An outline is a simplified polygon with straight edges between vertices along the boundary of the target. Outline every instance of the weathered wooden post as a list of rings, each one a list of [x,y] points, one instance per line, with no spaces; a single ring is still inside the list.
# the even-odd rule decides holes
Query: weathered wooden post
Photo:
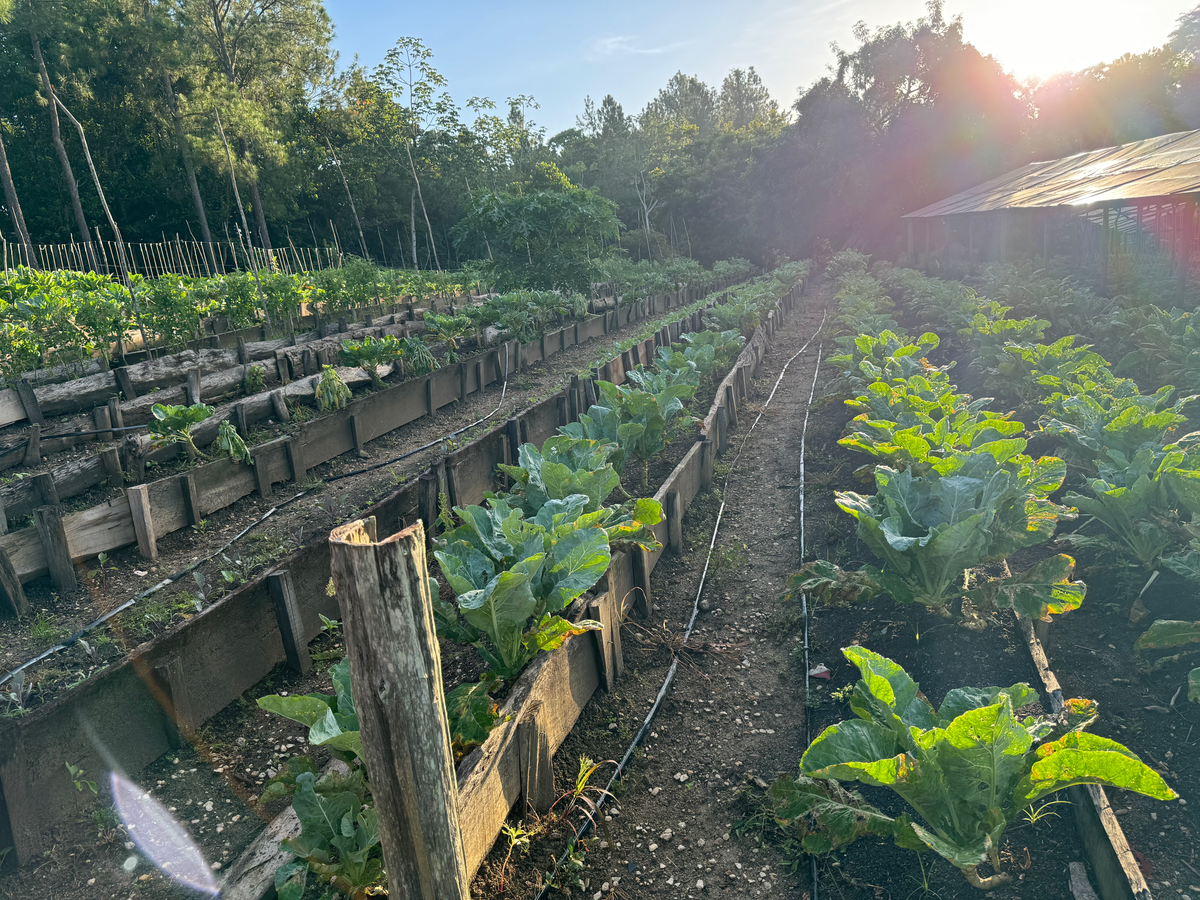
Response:
[[[340,606],[365,760],[375,801],[385,867],[391,895],[417,900],[468,900],[469,884],[458,816],[458,797],[427,567],[424,529],[420,522],[376,543],[373,519],[340,526],[330,534],[331,566]]]

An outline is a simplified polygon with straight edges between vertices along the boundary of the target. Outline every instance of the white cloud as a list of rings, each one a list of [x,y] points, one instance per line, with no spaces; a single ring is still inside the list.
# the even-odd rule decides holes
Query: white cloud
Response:
[[[674,42],[654,47],[648,47],[640,46],[634,37],[627,35],[616,35],[605,37],[594,37],[588,44],[588,57],[594,60],[605,59],[617,56],[651,56],[664,54],[678,49],[685,46],[687,42]]]

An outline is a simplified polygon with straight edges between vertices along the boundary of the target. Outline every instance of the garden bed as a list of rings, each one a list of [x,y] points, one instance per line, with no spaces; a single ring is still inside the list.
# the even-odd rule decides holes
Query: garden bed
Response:
[[[120,746],[124,768],[134,773],[159,754],[153,749],[169,739],[170,723],[157,711],[154,694],[166,692],[172,699],[178,721],[185,731],[205,721],[225,704],[221,698],[235,696],[244,688],[225,693],[234,684],[248,685],[262,678],[281,654],[277,628],[261,575],[222,601],[135,652],[128,661],[113,666],[100,681],[86,683],[71,696],[84,703],[123,703],[134,698],[150,706],[99,724],[97,733],[68,735],[58,726],[66,724],[61,703],[53,703],[16,721],[9,734],[24,736],[10,755],[0,779],[5,783],[7,805],[18,831],[14,836],[18,858],[24,858],[49,837],[47,829],[61,811],[79,803],[69,788],[58,784],[56,761],[75,760],[94,770],[100,766],[93,741]],[[302,599],[303,637],[310,638],[321,631],[316,612],[336,613],[324,591],[325,578],[318,574],[323,564],[328,572],[327,545],[321,542],[292,555],[286,566],[304,573],[292,575]],[[452,502],[479,502],[482,482],[475,479],[467,457],[487,447],[506,447],[503,427],[448,458],[433,474],[435,486],[445,480]],[[419,481],[370,510],[380,517],[382,531],[398,529],[402,522],[433,513],[423,502]],[[526,439],[538,442],[554,430],[566,401],[565,395],[543,402],[522,417]],[[192,658],[221,672],[221,684],[210,683],[202,693],[188,687],[187,673],[193,670]],[[33,733],[55,742],[55,761],[26,762],[24,754]],[[36,811],[22,819],[13,813],[37,797]],[[227,642],[228,627],[235,627],[238,641]],[[486,470],[491,473],[496,459],[491,459]],[[129,728],[141,729],[135,738]]]

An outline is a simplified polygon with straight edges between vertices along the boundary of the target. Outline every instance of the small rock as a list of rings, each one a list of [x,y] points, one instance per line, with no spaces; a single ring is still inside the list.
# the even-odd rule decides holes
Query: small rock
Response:
[[[711,607],[710,601],[706,599],[702,599],[699,604],[700,610],[706,612],[710,611]]]
[[[658,843],[651,843],[648,847],[648,851],[652,852],[656,851],[658,847]]]
[[[218,862],[213,862],[211,865],[211,869],[218,870],[222,868],[222,863]]]
[[[705,883],[702,879],[698,879],[696,883],[696,888],[701,890],[705,888]]]
[[[247,740],[243,737],[237,737],[234,743],[238,746],[245,746]]]
[[[673,836],[672,830],[668,828],[660,834],[660,839],[664,841],[670,841]]]
[[[96,879],[93,877],[87,881],[87,885],[92,886],[90,885],[94,885]]]
[[[650,789],[649,793],[653,796],[657,796],[661,792],[662,788],[657,786]]]
[[[610,889],[610,883],[606,881],[601,886],[601,892],[608,892]]]
[[[618,727],[617,723],[613,722],[615,723],[610,723],[608,726],[608,730],[611,731],[615,731],[619,728]]]

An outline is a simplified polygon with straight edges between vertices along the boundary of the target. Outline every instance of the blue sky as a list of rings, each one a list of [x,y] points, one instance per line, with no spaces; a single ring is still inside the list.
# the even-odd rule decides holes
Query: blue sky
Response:
[[[552,134],[573,124],[587,94],[598,100],[611,92],[628,112],[637,112],[679,68],[718,86],[728,69],[754,65],[782,107],[793,102],[798,88],[820,78],[831,61],[830,42],[852,46],[851,28],[860,19],[872,26],[917,18],[925,12],[923,0],[741,0],[737,3],[697,0],[687,3],[615,0],[606,3],[494,2],[459,0],[420,4],[381,0],[324,0],[337,28],[336,46],[345,63],[357,55],[364,64],[374,66],[399,36],[418,36],[435,52],[434,62],[460,105],[470,96],[487,96],[500,103],[508,96],[531,93],[542,107],[531,116]],[[1090,65],[1163,44],[1179,15],[1196,4],[1194,0],[946,0],[947,15],[962,14],[966,38],[1021,77],[1041,76]]]

